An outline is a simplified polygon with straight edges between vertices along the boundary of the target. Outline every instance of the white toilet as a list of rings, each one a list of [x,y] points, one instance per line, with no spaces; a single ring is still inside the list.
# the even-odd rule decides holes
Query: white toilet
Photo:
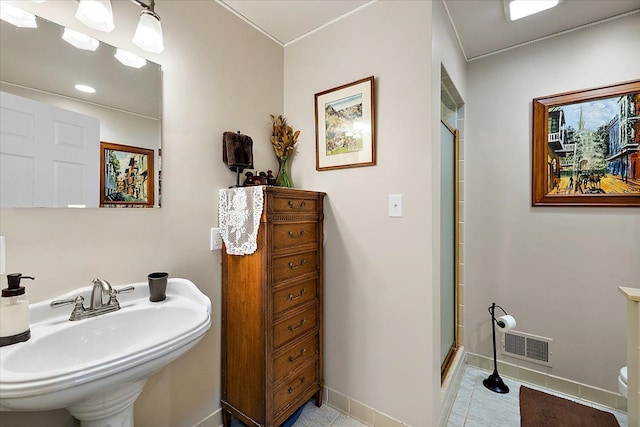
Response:
[[[626,366],[620,369],[620,373],[618,379],[619,391],[626,399],[627,395],[627,391],[628,387],[627,382],[627,368]]]

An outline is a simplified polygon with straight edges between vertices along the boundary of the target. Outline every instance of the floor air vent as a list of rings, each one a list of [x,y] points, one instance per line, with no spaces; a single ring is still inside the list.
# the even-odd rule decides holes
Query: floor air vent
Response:
[[[514,331],[505,332],[502,343],[501,354],[521,359],[548,366],[552,366],[552,354],[551,347],[552,339],[533,335]]]

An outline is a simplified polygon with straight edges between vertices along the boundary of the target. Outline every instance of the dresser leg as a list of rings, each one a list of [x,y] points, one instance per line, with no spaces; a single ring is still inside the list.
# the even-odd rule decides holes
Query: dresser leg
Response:
[[[231,412],[227,410],[223,410],[222,412],[223,420],[223,426],[226,427],[230,427],[232,419],[232,415]]]
[[[321,388],[316,392],[315,396],[315,400],[317,408],[322,406],[323,394],[323,389]]]

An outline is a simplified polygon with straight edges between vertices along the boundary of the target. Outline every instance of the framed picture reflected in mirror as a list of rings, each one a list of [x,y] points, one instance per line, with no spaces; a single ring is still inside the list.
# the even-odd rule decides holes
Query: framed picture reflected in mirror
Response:
[[[100,142],[100,207],[154,207],[154,150],[105,142]]]

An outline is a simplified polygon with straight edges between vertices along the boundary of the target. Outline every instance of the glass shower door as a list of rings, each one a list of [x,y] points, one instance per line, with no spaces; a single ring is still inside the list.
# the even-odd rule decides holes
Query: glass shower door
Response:
[[[456,278],[455,271],[457,259],[456,254],[456,205],[457,201],[456,192],[456,150],[457,132],[441,122],[441,186],[440,251],[440,296],[441,312],[441,366],[443,372],[457,345],[456,340]]]

